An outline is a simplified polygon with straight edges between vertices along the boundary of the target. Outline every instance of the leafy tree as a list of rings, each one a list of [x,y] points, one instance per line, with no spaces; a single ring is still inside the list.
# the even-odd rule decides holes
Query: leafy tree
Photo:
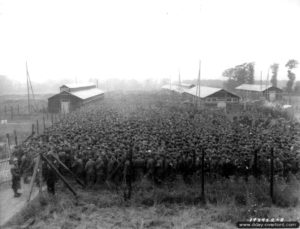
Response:
[[[234,89],[235,87],[245,83],[252,84],[254,83],[254,67],[255,63],[253,62],[249,62],[251,63],[244,63],[240,65],[238,65],[232,68],[227,69],[223,72],[223,76],[228,78],[227,82],[226,82],[225,86],[230,89]]]
[[[289,79],[286,86],[288,92],[292,92],[293,85],[296,78],[295,72],[294,74],[292,71],[293,69],[297,67],[299,63],[298,61],[294,59],[290,59],[286,64],[285,67],[289,68],[288,69],[288,79]]]
[[[277,87],[277,77],[278,73],[279,65],[278,63],[275,63],[270,66],[272,73],[272,77],[270,81],[271,81],[272,86]]]
[[[295,83],[294,92],[299,95],[300,93],[300,82],[298,81]]]

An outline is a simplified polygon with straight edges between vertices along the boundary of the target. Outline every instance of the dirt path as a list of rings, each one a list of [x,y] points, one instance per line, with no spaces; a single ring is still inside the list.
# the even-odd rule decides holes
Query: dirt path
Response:
[[[6,184],[5,187],[1,188],[0,191],[0,228],[1,228],[17,213],[21,211],[21,209],[25,207],[27,203],[27,199],[29,194],[29,184],[24,185],[22,182],[22,189],[18,192],[22,193],[21,197],[17,198],[14,198],[13,192],[10,186],[10,184]],[[38,189],[39,188],[35,187],[32,194],[31,199],[32,199],[38,195]]]

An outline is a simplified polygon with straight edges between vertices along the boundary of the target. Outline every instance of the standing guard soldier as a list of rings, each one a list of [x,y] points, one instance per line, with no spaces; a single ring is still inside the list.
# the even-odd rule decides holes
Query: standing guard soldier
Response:
[[[42,173],[47,186],[47,190],[49,194],[55,195],[55,183],[56,183],[58,178],[56,173],[48,164],[44,162],[42,166]],[[55,164],[54,162],[53,164]]]
[[[125,185],[124,195],[124,199],[126,200],[131,198],[132,181],[133,171],[132,164],[133,166],[132,159],[132,146],[130,150],[129,148],[129,152],[127,153],[124,165],[123,176],[123,181]]]
[[[13,159],[13,164],[11,169],[12,179],[12,188],[14,192],[14,197],[18,197],[22,194],[20,193],[18,193],[18,189],[22,188],[21,187],[21,173],[20,168],[18,164],[18,159],[16,158]]]
[[[21,156],[20,170],[22,174],[24,179],[24,183],[27,184],[29,183],[28,178],[30,176],[31,168],[32,168],[29,157],[25,154],[23,154],[22,158]]]
[[[138,158],[137,158],[133,161],[133,165],[135,172],[134,171],[135,175],[135,180],[137,181],[141,181],[143,177],[144,173],[145,164],[145,160],[139,155]]]
[[[153,158],[153,154],[152,157],[150,157],[147,161],[146,167],[147,171],[146,175],[148,179],[151,179],[149,180],[154,181],[155,164],[155,160]]]
[[[96,179],[95,179],[97,184],[102,184],[105,180],[105,172],[104,163],[101,157],[102,156],[99,156],[96,161],[95,163]]]
[[[88,186],[90,186],[94,183],[95,179],[95,163],[93,159],[91,158],[90,157],[85,166],[86,181]]]
[[[84,174],[84,169],[83,162],[81,158],[82,157],[75,157],[74,163],[72,164],[72,168],[76,175],[84,181],[84,182],[86,186],[86,180]]]

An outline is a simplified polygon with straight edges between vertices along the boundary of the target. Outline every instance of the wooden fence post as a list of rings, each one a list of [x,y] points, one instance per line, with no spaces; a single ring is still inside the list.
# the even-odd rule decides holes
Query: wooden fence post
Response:
[[[74,195],[76,197],[78,196],[74,189],[72,187],[63,176],[58,170],[47,157],[42,154],[40,154],[42,159],[53,169],[58,176],[63,182],[67,187]]]
[[[201,174],[201,198],[203,203],[205,203],[205,149],[202,148],[202,159]]]
[[[45,121],[45,116],[43,116],[43,132],[45,133],[46,126]]]
[[[271,151],[270,166],[270,196],[271,198],[273,204],[274,202],[273,187],[274,181],[274,149],[272,146]]]
[[[34,133],[34,124],[32,124],[32,136]]]
[[[257,156],[258,152],[258,149],[256,149],[254,150],[254,154],[253,169],[253,174],[256,179],[258,176],[257,167],[257,163],[258,157],[257,159],[258,155]]]
[[[40,121],[36,120],[36,125],[37,135],[39,135],[39,122]]]
[[[14,130],[14,134],[15,144],[17,147],[18,143],[16,130]]]
[[[30,188],[29,195],[27,201],[28,203],[30,200],[33,189],[33,186],[36,179],[36,177],[38,170],[39,165],[41,160],[41,156],[39,155],[37,159],[36,163],[34,167],[34,170],[33,175],[30,182]]]
[[[51,122],[53,128],[53,113],[51,113]]]
[[[10,136],[7,132],[6,136],[7,140],[7,144],[8,148],[7,146],[8,150],[9,157],[10,159],[11,155],[10,143],[11,145],[10,140]]]
[[[13,107],[11,105],[10,109],[11,111],[11,120],[13,120]]]
[[[42,194],[42,184],[43,180],[42,175],[42,161],[40,161],[38,171],[39,186],[39,193]],[[39,160],[41,158],[40,154],[39,156]]]

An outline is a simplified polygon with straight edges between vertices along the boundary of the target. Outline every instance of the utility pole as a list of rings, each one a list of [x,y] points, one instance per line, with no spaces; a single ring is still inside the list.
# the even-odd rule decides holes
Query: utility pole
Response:
[[[178,81],[178,89],[181,93],[182,90],[181,79],[180,73],[180,70],[179,69],[179,73],[178,78],[179,76]]]
[[[266,95],[268,100],[270,100],[269,95],[268,86],[269,88],[269,73],[270,67],[268,68],[267,77],[266,88],[267,94]]]
[[[27,92],[28,106],[28,113],[29,115],[31,111],[30,110],[30,102],[29,87],[29,74],[28,70],[27,61],[26,62],[26,70],[27,84]]]
[[[196,93],[195,105],[196,109],[198,106],[198,102],[199,104],[199,108],[201,103],[200,90],[200,88],[201,84],[200,86],[201,74],[201,59],[199,62],[199,63],[198,80],[197,78]]]
[[[262,70],[260,73],[260,90],[262,94]]]

